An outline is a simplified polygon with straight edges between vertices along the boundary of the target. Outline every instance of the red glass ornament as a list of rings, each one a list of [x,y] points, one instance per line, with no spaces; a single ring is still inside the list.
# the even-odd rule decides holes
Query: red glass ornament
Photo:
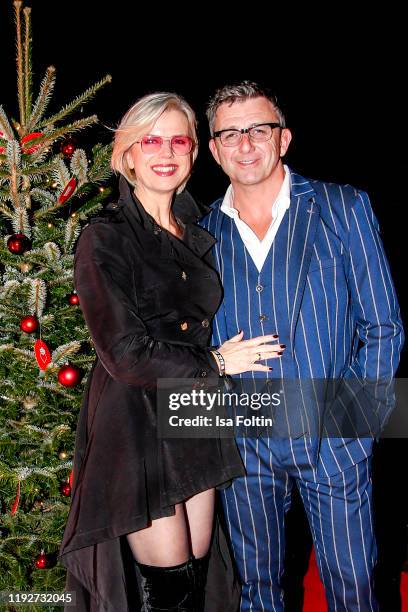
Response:
[[[71,387],[76,386],[80,381],[82,376],[81,371],[78,367],[72,364],[66,364],[59,369],[58,376],[58,382],[64,386]]]
[[[79,303],[79,297],[77,293],[75,291],[68,296],[68,301],[70,305],[78,305]]]
[[[76,143],[72,138],[64,140],[61,146],[61,152],[62,152],[64,156],[68,157],[72,156],[76,149]]]
[[[46,555],[42,552],[41,554],[37,555],[37,557],[35,559],[35,564],[36,568],[40,569],[44,569],[47,567],[48,563]]]
[[[65,482],[61,484],[60,489],[61,494],[67,497],[69,497],[71,494],[71,487],[69,483],[70,482]]]
[[[64,188],[64,189],[58,199],[58,204],[63,204],[71,197],[75,190],[77,183],[76,177],[72,177],[69,181]]]
[[[17,233],[10,236],[7,242],[7,247],[11,253],[20,255],[28,251],[31,247],[31,242],[29,238],[22,233]]]
[[[20,320],[20,326],[21,330],[27,333],[31,333],[35,332],[38,328],[39,326],[39,322],[37,318],[35,316],[31,315],[27,315],[27,316]]]
[[[43,133],[39,132],[34,132],[24,136],[21,140],[21,144],[22,152],[25,154],[30,154],[34,152],[41,146],[40,144],[27,147],[23,146],[24,145],[39,137],[43,136]]]
[[[48,347],[45,342],[40,339],[36,339],[34,346],[34,350],[36,359],[38,365],[41,370],[46,370],[47,366],[51,361],[51,355]]]

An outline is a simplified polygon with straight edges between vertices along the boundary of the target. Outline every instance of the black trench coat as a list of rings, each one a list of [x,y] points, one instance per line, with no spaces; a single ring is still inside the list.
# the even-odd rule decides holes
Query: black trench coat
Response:
[[[134,567],[124,535],[143,528],[153,519],[174,514],[174,504],[211,487],[218,486],[243,473],[243,466],[233,439],[159,439],[156,434],[156,382],[159,377],[204,378],[218,376],[217,366],[207,347],[210,336],[210,322],[223,297],[218,275],[210,265],[210,249],[215,241],[206,231],[193,224],[199,214],[197,206],[188,194],[177,196],[174,205],[175,215],[186,225],[182,242],[157,226],[134,196],[128,182],[120,180],[121,195],[118,203],[109,206],[103,216],[92,219],[81,235],[75,256],[75,284],[83,313],[95,346],[97,358],[88,380],[77,428],[74,462],[74,479],[71,508],[60,552],[60,560],[68,569],[67,587],[77,592],[77,610],[124,612],[138,609],[132,590],[135,586]],[[214,588],[208,586],[209,612],[236,610],[236,593],[223,534],[216,530],[209,576]]]

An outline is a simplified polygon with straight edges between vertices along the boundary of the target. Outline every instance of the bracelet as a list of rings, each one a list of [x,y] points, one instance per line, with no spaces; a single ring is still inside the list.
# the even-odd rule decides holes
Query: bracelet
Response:
[[[217,361],[218,361],[219,370],[219,374],[221,377],[225,376],[225,361],[222,355],[218,350],[214,349],[210,352],[215,356]]]

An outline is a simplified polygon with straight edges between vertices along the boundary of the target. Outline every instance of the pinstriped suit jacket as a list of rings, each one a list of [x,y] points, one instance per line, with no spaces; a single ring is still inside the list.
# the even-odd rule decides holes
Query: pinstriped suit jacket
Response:
[[[376,380],[390,381],[395,375],[403,342],[403,332],[397,298],[379,232],[379,228],[367,194],[349,185],[339,185],[306,179],[291,171],[291,202],[288,211],[288,234],[285,257],[285,278],[280,281],[284,289],[278,299],[285,300],[292,357],[292,377],[300,378]],[[319,470],[328,475],[341,471],[368,456],[372,447],[372,439],[323,438],[321,442],[314,441],[314,457]],[[245,284],[245,270],[234,270],[236,282],[233,286],[225,286],[225,262],[223,258],[223,243],[231,239],[230,225],[234,221],[220,211],[221,199],[213,204],[210,212],[201,223],[217,240],[214,250],[215,261],[226,291],[240,291]],[[233,334],[227,332],[227,319],[239,321],[238,313],[226,312],[223,304],[217,313],[214,325],[214,344],[220,344]]]

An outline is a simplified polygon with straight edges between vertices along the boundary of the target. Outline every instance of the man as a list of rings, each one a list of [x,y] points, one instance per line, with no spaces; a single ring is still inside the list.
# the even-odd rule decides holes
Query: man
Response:
[[[254,83],[245,82],[218,90],[207,108],[211,134],[210,151],[231,181],[224,198],[214,203],[203,224],[217,240],[214,255],[224,288],[224,300],[214,323],[214,343],[218,345],[242,331],[244,338],[275,332],[286,347],[280,361],[262,362],[274,367],[269,378],[350,381],[363,390],[364,397],[376,398],[376,390],[366,392],[365,381],[386,381],[387,390],[397,367],[403,338],[397,301],[375,219],[367,194],[351,187],[306,180],[281,163],[292,137],[274,97]],[[281,427],[287,417],[287,435],[236,439],[248,473],[223,492],[223,503],[234,553],[243,586],[241,611],[283,611],[283,594],[281,586],[284,556],[284,519],[293,485],[298,487],[311,527],[320,574],[324,583],[329,610],[344,611],[378,610],[372,588],[372,576],[376,555],[373,528],[370,469],[373,438],[342,433],[341,428],[334,439],[331,434],[321,439],[300,425],[300,409],[291,407],[292,413],[276,412],[276,422]],[[364,417],[365,404],[360,395],[355,400]],[[314,419],[310,400],[303,417]],[[348,407],[340,397],[338,403],[347,412]]]

